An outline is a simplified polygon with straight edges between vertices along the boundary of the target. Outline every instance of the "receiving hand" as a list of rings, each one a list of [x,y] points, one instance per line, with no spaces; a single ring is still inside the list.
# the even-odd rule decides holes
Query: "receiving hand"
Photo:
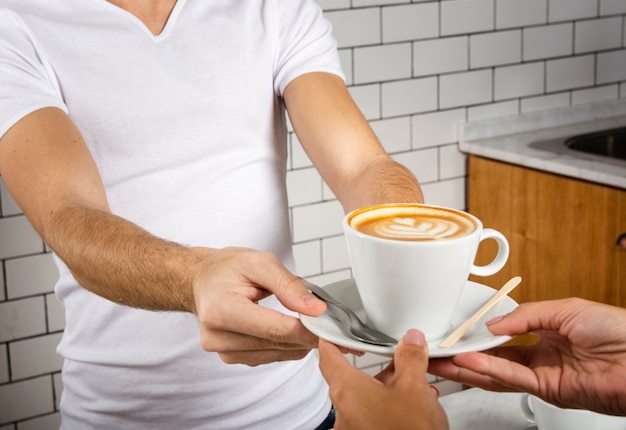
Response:
[[[428,368],[430,372],[445,378],[495,391],[520,391],[527,392],[562,407],[588,409],[607,414],[626,415],[626,309],[573,298],[569,299],[521,304],[516,310],[502,318],[498,318],[488,322],[488,328],[494,335],[519,335],[534,332],[539,336],[538,344],[499,347],[484,353],[464,353],[450,359],[433,360]]]
[[[226,248],[209,254],[192,269],[195,301],[198,316],[200,321],[201,343],[203,349],[218,353],[225,363],[242,363],[252,366],[277,361],[302,359],[312,348],[317,346],[318,339],[304,327],[299,319],[257,304],[260,300],[274,294],[279,301],[290,310],[313,316],[322,314],[327,306],[309,292],[295,275],[291,274],[273,254],[241,248]]]
[[[428,384],[425,374],[428,361],[427,345],[423,333],[417,330],[409,330],[398,346],[394,356],[394,361],[375,378],[352,366],[336,346],[323,340],[319,341],[320,368],[330,387],[330,396],[337,410],[337,418],[334,430],[358,429],[356,430],[379,429],[443,430],[448,428],[447,417],[437,399],[437,390]]]

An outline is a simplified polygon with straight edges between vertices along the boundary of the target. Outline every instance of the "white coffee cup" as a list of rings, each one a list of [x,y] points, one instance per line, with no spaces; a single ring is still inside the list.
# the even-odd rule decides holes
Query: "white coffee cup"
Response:
[[[451,329],[450,325],[458,301],[471,273],[480,276],[489,276],[499,271],[508,260],[509,248],[507,240],[499,231],[484,228],[480,220],[466,212],[438,206],[406,203],[379,205],[358,209],[345,216],[343,223],[353,275],[362,301],[368,324],[393,337],[400,338],[411,328],[417,328],[423,331],[429,341],[441,338]],[[498,245],[498,253],[488,265],[476,266],[474,262],[480,242],[486,239],[494,239]]]
[[[535,396],[524,394],[521,400],[521,410],[528,419],[536,424],[538,430],[626,430],[626,417],[620,417],[601,414],[587,410],[575,409],[568,409],[560,408],[545,401]]]

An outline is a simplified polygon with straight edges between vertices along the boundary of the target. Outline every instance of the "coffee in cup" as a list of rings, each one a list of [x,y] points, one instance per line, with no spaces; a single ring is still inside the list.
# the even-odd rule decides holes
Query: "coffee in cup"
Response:
[[[509,248],[507,240],[502,234],[492,229],[484,229],[480,220],[469,213],[446,207],[418,204],[401,203],[378,205],[358,209],[345,216],[343,224],[353,274],[369,325],[393,337],[400,338],[411,328],[417,328],[423,331],[429,341],[441,338],[451,329],[450,324],[458,301],[471,273],[480,276],[489,276],[500,270],[508,260]],[[491,263],[484,266],[475,266],[474,262],[480,241],[493,238],[498,244],[498,253]]]

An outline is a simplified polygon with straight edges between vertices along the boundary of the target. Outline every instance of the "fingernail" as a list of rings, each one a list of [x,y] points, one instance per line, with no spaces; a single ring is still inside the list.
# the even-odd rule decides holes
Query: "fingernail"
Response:
[[[321,301],[321,300],[311,293],[310,293],[303,296],[302,295],[302,299],[306,304],[308,306],[318,306]]]
[[[404,342],[408,344],[411,344],[420,346],[424,346],[426,342],[424,334],[420,331],[416,329],[412,329],[408,330],[404,337]]]
[[[498,316],[489,320],[485,323],[487,326],[495,324],[501,321],[504,317],[505,316]]]

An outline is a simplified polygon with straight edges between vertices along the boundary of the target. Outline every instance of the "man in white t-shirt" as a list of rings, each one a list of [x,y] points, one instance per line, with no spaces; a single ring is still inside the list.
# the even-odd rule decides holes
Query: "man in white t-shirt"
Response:
[[[329,23],[313,0],[0,0],[0,175],[38,233],[53,250],[61,274],[55,291],[66,310],[66,327],[58,351],[64,358],[61,408],[63,429],[219,429],[250,428],[315,429],[330,415],[328,392],[312,350],[318,339],[303,327],[296,314],[320,315],[326,306],[308,292],[294,272],[285,184],[286,166],[286,111],[301,144],[346,211],[379,202],[423,200],[415,176],[387,156],[346,89]]]

